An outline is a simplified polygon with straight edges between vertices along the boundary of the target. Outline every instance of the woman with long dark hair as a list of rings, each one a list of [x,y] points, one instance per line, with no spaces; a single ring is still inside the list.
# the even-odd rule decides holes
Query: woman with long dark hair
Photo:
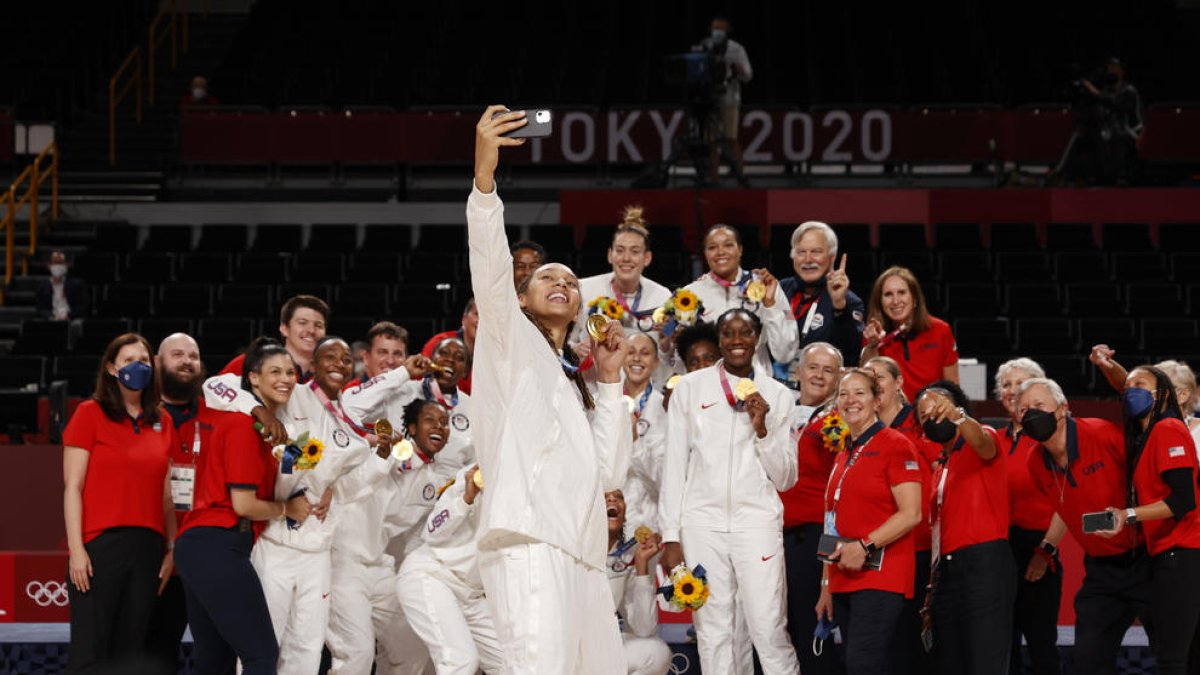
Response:
[[[1151,607],[1155,628],[1153,646],[1158,672],[1167,675],[1195,672],[1200,668],[1200,657],[1194,649],[1200,645],[1200,516],[1196,509],[1198,498],[1196,449],[1188,428],[1183,422],[1170,376],[1158,367],[1142,366],[1133,369],[1127,377],[1122,399],[1125,416],[1125,434],[1130,480],[1130,503],[1137,505],[1127,508],[1108,507],[1115,520],[1115,528],[1103,534],[1114,536],[1133,523],[1141,523],[1147,549],[1151,557]]]
[[[607,533],[603,492],[622,487],[628,468],[632,434],[630,414],[622,399],[621,372],[629,347],[620,324],[610,323],[593,340],[592,355],[596,366],[597,394],[593,400],[579,370],[579,360],[566,342],[581,305],[578,279],[568,267],[554,263],[544,264],[512,291],[512,261],[493,175],[499,160],[499,147],[521,145],[524,141],[502,135],[525,125],[524,114],[491,105],[477,123],[474,186],[467,203],[471,277],[480,317],[472,392],[479,405],[474,427],[480,470],[488,489],[483,492],[479,545],[479,567],[508,668],[517,672],[610,673],[625,670],[619,630],[605,576]]]
[[[863,336],[864,342],[861,359],[864,363],[879,355],[888,356],[897,362],[903,374],[905,396],[914,401],[917,391],[936,380],[946,380],[957,383],[959,379],[957,347],[949,324],[931,314],[919,282],[910,269],[894,266],[884,271],[875,281],[867,304],[868,320]]]
[[[85,672],[119,663],[127,665],[144,651],[146,635],[157,592],[161,592],[171,576],[176,525],[168,470],[170,449],[177,444],[174,427],[160,409],[160,384],[152,364],[153,352],[143,336],[128,332],[111,340],[100,361],[93,398],[80,404],[64,431],[64,509],[69,559],[70,642],[67,672]]]

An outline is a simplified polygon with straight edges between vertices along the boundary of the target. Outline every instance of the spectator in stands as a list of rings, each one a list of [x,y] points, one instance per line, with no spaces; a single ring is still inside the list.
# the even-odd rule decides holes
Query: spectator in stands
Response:
[[[1053,556],[1066,530],[1084,550],[1084,578],[1074,600],[1076,620],[1073,656],[1075,672],[1102,675],[1117,675],[1117,661],[1122,639],[1135,617],[1140,618],[1153,642],[1153,626],[1150,614],[1150,561],[1143,551],[1141,533],[1132,526],[1113,538],[1082,531],[1082,514],[1101,511],[1113,504],[1126,505],[1128,491],[1126,452],[1121,430],[1107,420],[1073,417],[1061,387],[1051,379],[1025,378],[1016,391],[1015,412],[1027,437],[1037,436],[1035,451],[1028,457],[1027,466],[1034,486],[1056,512],[1037,555]]]
[[[1193,440],[1181,417],[1172,382],[1160,368],[1141,365],[1130,372],[1121,398],[1125,414],[1125,442],[1129,463],[1133,468],[1128,491],[1138,502],[1121,509],[1122,500],[1108,506],[1115,519],[1115,527],[1104,534],[1117,537],[1126,526],[1141,522],[1147,550],[1151,557],[1151,605],[1155,628],[1153,649],[1159,674],[1170,675],[1197,672],[1199,653],[1188,667],[1192,644],[1200,644],[1200,514],[1196,508],[1200,491],[1197,480],[1200,469]]]
[[[780,494],[784,509],[783,537],[787,586],[788,632],[798,657],[802,674],[832,673],[836,665],[834,649],[827,649],[819,656],[814,654],[811,645],[817,618],[812,611],[819,598],[823,567],[816,555],[818,542],[823,530],[824,516],[823,497],[836,456],[829,446],[823,442],[822,428],[835,394],[843,362],[840,351],[830,343],[816,342],[805,346],[800,353],[800,397],[793,423],[793,436],[797,438],[798,480],[792,488]]]
[[[288,519],[302,524],[315,510],[303,493],[284,499],[275,499],[278,464],[270,445],[255,432],[252,420],[236,412],[218,412],[209,444],[199,456],[195,504],[185,519],[178,543],[178,556],[187,594],[189,622],[195,642],[196,671],[204,673],[233,672],[238,661],[247,675],[275,673],[280,650],[260,577],[251,562],[251,548],[268,523]],[[297,382],[294,365],[282,346],[273,343],[248,355],[245,378],[254,394],[273,415],[285,409]]]
[[[432,359],[435,348],[446,338],[455,338],[459,340],[465,345],[467,352],[467,368],[465,376],[457,385],[461,390],[469,395],[471,390],[471,365],[474,352],[475,339],[478,327],[479,317],[474,298],[472,297],[467,302],[462,313],[461,324],[459,329],[436,334],[425,343],[421,353]]]
[[[545,249],[539,244],[530,240],[519,240],[510,247],[513,263],[513,271],[514,287],[519,288],[524,280],[540,267],[548,261],[548,255]]]
[[[313,378],[313,355],[316,344],[325,337],[331,309],[325,301],[315,296],[301,294],[288,299],[281,309],[279,331],[284,340],[285,347],[294,360],[300,383],[306,384]],[[219,374],[231,373],[241,375],[245,354],[235,357]]]
[[[933,658],[924,648],[921,638],[922,623],[920,610],[930,575],[932,551],[932,531],[927,517],[932,487],[932,468],[941,453],[941,446],[924,437],[914,409],[903,394],[903,378],[898,364],[892,358],[880,356],[870,360],[864,365],[873,372],[879,385],[879,417],[884,424],[906,436],[914,445],[923,481],[922,505],[923,517],[913,531],[915,555],[914,597],[906,600],[894,638],[895,658],[889,668],[890,675],[904,675],[936,672]]]
[[[197,75],[191,80],[189,92],[184,94],[180,101],[180,107],[185,108],[195,106],[210,106],[219,104],[218,99],[209,92],[207,78],[203,76]]]
[[[101,358],[93,398],[80,404],[64,431],[64,509],[69,560],[70,641],[67,673],[80,673],[112,668],[116,673],[137,665],[145,656],[147,632],[157,593],[161,593],[173,572],[173,552],[176,525],[168,469],[171,450],[178,442],[173,425],[164,422],[160,401],[160,386],[153,369],[151,346],[139,334],[127,333],[112,339]]]
[[[1043,368],[1033,360],[1023,357],[1010,360],[1000,365],[995,374],[995,394],[1009,415],[1009,423],[1000,431],[1001,451],[1007,455],[1010,525],[1007,536],[1017,570],[1010,671],[1014,675],[1019,675],[1022,667],[1021,642],[1024,635],[1035,675],[1057,675],[1061,672],[1057,647],[1057,627],[1062,585],[1062,567],[1057,555],[1057,543],[1062,533],[1050,534],[1055,508],[1038,490],[1029,469],[1029,458],[1038,451],[1038,441],[1032,436],[1041,434],[1041,429],[1032,429],[1032,435],[1023,429],[1017,407],[1017,392],[1024,380],[1046,377]]]
[[[90,294],[86,284],[82,280],[68,276],[68,260],[61,250],[51,253],[48,267],[51,278],[39,284],[36,291],[36,304],[39,317],[56,320],[66,320],[83,318],[90,315]]]
[[[170,450],[170,475],[177,526],[182,526],[184,518],[192,509],[198,459],[209,445],[216,420],[221,414],[206,407],[201,390],[206,375],[198,344],[192,337],[183,333],[174,333],[161,341],[155,361],[162,388],[162,403],[175,429],[178,441]],[[170,580],[156,602],[148,639],[149,648],[172,673],[177,669],[180,642],[187,626],[187,610],[183,586],[177,573]]]
[[[922,518],[921,498],[925,481],[912,443],[905,435],[887,427],[877,418],[879,385],[872,370],[853,369],[841,378],[836,406],[849,431],[845,451],[839,452],[822,501],[826,514],[825,535],[837,537],[840,542],[825,567],[816,613],[840,624],[846,656],[847,675],[888,672],[889,651],[907,598],[912,598],[915,560],[912,530]],[[877,553],[887,555],[886,565],[871,565]]]
[[[884,271],[874,282],[868,306],[869,320],[864,332],[861,359],[866,361],[879,355],[889,356],[899,364],[903,375],[905,396],[914,401],[916,392],[935,381],[944,379],[957,384],[959,375],[957,347],[949,325],[944,321],[931,315],[919,282],[911,271],[903,267],[893,266]]]
[[[351,341],[351,355],[354,363],[353,368],[354,378],[361,378],[365,372],[365,357],[369,347],[368,343],[360,340]]]
[[[1138,142],[1142,131],[1141,102],[1137,89],[1127,80],[1123,63],[1118,58],[1110,58],[1099,73],[1080,78],[1072,82],[1075,93],[1074,109],[1077,116],[1076,125],[1063,156],[1052,175],[1070,183],[1107,185],[1128,182],[1135,168]]]
[[[849,366],[856,366],[861,351],[865,309],[863,301],[849,289],[849,281],[846,270],[846,256],[843,252],[839,265],[833,268],[839,252],[838,239],[833,229],[823,222],[809,221],[798,226],[792,234],[792,258],[795,275],[781,280],[780,285],[789,301],[799,329],[799,346],[803,346],[814,342],[829,342],[842,352]],[[799,373],[793,386],[798,387]]]
[[[586,318],[589,314],[603,312],[600,302],[615,301],[622,311],[620,320],[629,332],[648,332],[654,328],[652,314],[673,295],[668,288],[644,276],[645,268],[651,264],[652,258],[650,233],[643,217],[643,208],[639,206],[627,206],[624,211],[623,220],[616,228],[606,256],[613,271],[580,279],[581,309],[576,322],[575,333],[571,337],[576,353],[582,357],[590,352],[590,344],[585,328]],[[657,375],[674,374],[674,350],[668,348],[659,359],[664,365],[664,371]]]
[[[747,271],[741,268],[743,250],[738,231],[729,225],[720,224],[710,227],[703,238],[705,259],[709,270],[698,279],[684,287],[696,295],[703,307],[702,320],[714,321],[728,310],[734,308],[746,309],[757,317],[763,325],[754,360],[755,369],[773,375],[773,360],[790,362],[796,351],[798,332],[796,323],[791,317],[786,297],[776,278],[765,267]]]
[[[364,373],[345,386],[343,390],[363,384],[374,377],[402,366],[407,358],[407,348],[409,335],[406,329],[390,321],[379,321],[368,330],[366,337],[367,351],[364,357]]]
[[[672,655],[670,648],[658,635],[658,617],[657,588],[654,559],[660,550],[660,536],[656,533],[640,540],[626,531],[626,508],[624,495],[620,489],[605,493],[608,536],[608,554],[606,571],[616,610],[621,620],[621,633],[628,673],[632,675],[666,675],[670,670]]]
[[[1165,360],[1155,366],[1164,371],[1172,381],[1182,417],[1196,443],[1200,445],[1200,418],[1195,417],[1195,410],[1197,403],[1197,379],[1195,373],[1186,363],[1175,360]],[[1090,361],[1099,368],[1109,384],[1117,391],[1122,391],[1128,372],[1113,357],[1116,352],[1104,344],[1093,346],[1089,357]]]
[[[739,137],[741,96],[741,86],[752,79],[754,73],[744,46],[728,37],[734,28],[727,18],[718,15],[711,22],[709,35],[701,40],[698,49],[712,55],[720,65],[714,77],[719,79],[712,84],[708,93],[714,108],[706,125],[705,135],[710,147],[710,181],[715,184],[719,179],[718,155],[723,156],[730,164],[741,187],[749,187],[744,175]]]
[[[765,674],[799,673],[797,658],[786,631],[786,611],[782,600],[786,586],[782,538],[783,510],[778,491],[791,489],[797,478],[796,456],[789,434],[795,409],[790,391],[763,370],[754,370],[754,353],[763,325],[749,309],[733,308],[721,315],[717,324],[723,360],[715,366],[684,375],[674,389],[675,404],[670,408],[659,511],[665,545],[661,563],[668,571],[686,559],[692,567],[702,563],[714,588],[738,588],[737,594],[713,594],[703,610],[693,615],[703,671],[715,673],[739,672],[749,666],[749,646],[740,643],[739,621],[743,618]],[[734,396],[735,383],[741,399]]]
[[[1016,576],[1015,566],[1007,541],[1009,515],[1006,455],[999,451],[1000,443],[995,430],[978,422],[967,413],[968,398],[956,383],[941,379],[921,389],[914,401],[926,437],[942,446],[942,460],[934,474],[930,511],[934,534],[933,548],[935,563],[932,593],[926,597],[931,610],[935,657],[943,673],[985,674],[1002,675],[1008,673]]]

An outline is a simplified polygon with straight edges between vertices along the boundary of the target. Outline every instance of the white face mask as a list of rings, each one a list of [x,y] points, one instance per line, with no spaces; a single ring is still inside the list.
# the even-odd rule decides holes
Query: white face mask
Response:
[[[50,275],[54,278],[60,279],[66,276],[67,270],[67,264],[51,264],[49,267]]]
[[[711,32],[711,38],[714,42],[718,43],[723,42],[726,38],[726,31],[717,29],[713,29]]]
[[[206,89],[197,87],[192,90],[192,94],[194,99],[199,100],[206,98],[207,93]]]

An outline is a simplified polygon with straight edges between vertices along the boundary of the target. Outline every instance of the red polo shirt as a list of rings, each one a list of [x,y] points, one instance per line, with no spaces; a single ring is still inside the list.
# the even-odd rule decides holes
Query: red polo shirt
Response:
[[[87,471],[82,492],[82,530],[84,542],[89,542],[105,530],[116,527],[143,527],[164,534],[164,488],[171,449],[177,445],[174,427],[167,415],[160,412],[160,421],[148,426],[142,417],[135,420],[127,415],[120,421],[112,421],[93,399],[79,405],[63,433],[63,445],[80,448],[89,452]]]
[[[914,445],[901,433],[880,424],[875,427],[877,431],[858,448],[839,453],[825,491],[823,503],[825,510],[835,511],[838,536],[859,539],[867,536],[898,511],[892,488],[906,482],[924,483]],[[907,598],[912,598],[915,567],[913,536],[910,532],[886,546],[880,570],[846,571],[832,564],[829,568],[830,590],[835,593],[846,593],[867,589],[881,590],[903,594]],[[855,460],[852,466],[847,466],[852,456]]]
[[[1134,470],[1133,482],[1139,504],[1149,504],[1165,499],[1170,493],[1170,488],[1162,479],[1162,473],[1169,470],[1183,468],[1192,470],[1192,479],[1190,485],[1196,497],[1195,502],[1200,505],[1200,492],[1197,488],[1198,463],[1195,444],[1186,425],[1178,419],[1168,418],[1155,422]],[[1175,547],[1200,549],[1200,510],[1194,509],[1178,520],[1172,517],[1142,523],[1148,550],[1153,556]]]
[[[983,430],[992,436],[998,452],[992,459],[985,461],[960,436],[957,447],[949,452],[945,461],[934,471],[933,482],[934,487],[930,512],[935,520],[940,516],[941,524],[941,556],[971,545],[1007,538],[1009,523],[1008,489],[1005,453],[997,431],[984,425]],[[940,509],[938,505],[939,485],[943,485]]]
[[[215,421],[209,443],[200,454],[193,509],[186,516],[181,532],[194,527],[207,526],[229,528],[238,525],[239,517],[231,505],[231,489],[252,489],[260,500],[273,501],[277,466],[271,450],[253,429],[253,419],[239,413],[219,413]],[[264,523],[254,522],[256,537]]]
[[[1100,557],[1125,553],[1139,545],[1137,528],[1130,528],[1116,537],[1106,538],[1093,534],[1084,534],[1082,530],[1082,514],[1101,511],[1110,506],[1123,507],[1127,502],[1127,480],[1125,444],[1122,430],[1103,419],[1067,417],[1066,422],[1066,450],[1068,462],[1065,470],[1057,467],[1049,453],[1039,443],[1027,459],[1028,473],[1035,488],[1064,521],[1070,534],[1089,556]]]
[[[916,551],[929,551],[932,547],[932,535],[928,510],[933,486],[932,481],[933,467],[941,453],[941,446],[925,438],[918,422],[916,413],[912,406],[905,404],[892,422],[891,428],[903,434],[914,446],[922,474],[922,519],[912,531]]]
[[[165,403],[163,407],[167,413],[166,417],[174,422],[180,420],[175,426],[177,442],[171,449],[170,458],[173,468],[189,467],[196,468],[199,455],[209,446],[216,418],[223,413],[207,408],[203,395],[187,406],[177,406]],[[181,526],[188,510],[176,507],[177,525]],[[193,490],[195,485],[195,476],[193,476]]]
[[[1040,444],[1019,431],[1014,437],[1011,423],[1000,434],[1001,443],[1000,450],[1008,455],[1007,465],[1010,505],[1010,520],[1012,525],[1023,529],[1044,532],[1048,529],[1054,512],[1053,506],[1036,486],[1030,474],[1029,456],[1039,450]]]
[[[958,354],[955,340],[949,326],[944,320],[930,316],[930,328],[903,339],[896,339],[879,350],[880,355],[891,357],[897,362],[901,370],[904,382],[903,387],[906,396],[911,402],[921,388],[943,378],[943,368],[958,363]]]
[[[822,424],[829,415],[825,414],[813,419],[806,425],[801,433],[798,445],[799,477],[796,484],[788,491],[779,493],[784,507],[784,527],[791,527],[807,523],[824,523],[824,493],[836,457],[835,453],[825,447],[820,431]]]

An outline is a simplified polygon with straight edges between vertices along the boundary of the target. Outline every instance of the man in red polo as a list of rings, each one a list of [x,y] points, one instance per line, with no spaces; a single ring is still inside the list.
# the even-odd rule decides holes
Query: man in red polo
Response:
[[[1042,549],[1046,555],[1052,555],[1065,529],[1085,549],[1083,585],[1075,597],[1076,624],[1074,658],[1077,672],[1093,675],[1115,674],[1117,658],[1124,634],[1136,616],[1149,630],[1148,615],[1150,596],[1150,560],[1143,548],[1139,528],[1126,528],[1117,536],[1108,539],[1082,530],[1082,515],[1101,511],[1114,504],[1126,505],[1128,482],[1123,432],[1107,420],[1070,417],[1066,398],[1057,382],[1043,378],[1030,378],[1019,386],[1016,405],[1024,433],[1040,443],[1040,447],[1029,455],[1028,464],[1031,479],[1056,512]]]

